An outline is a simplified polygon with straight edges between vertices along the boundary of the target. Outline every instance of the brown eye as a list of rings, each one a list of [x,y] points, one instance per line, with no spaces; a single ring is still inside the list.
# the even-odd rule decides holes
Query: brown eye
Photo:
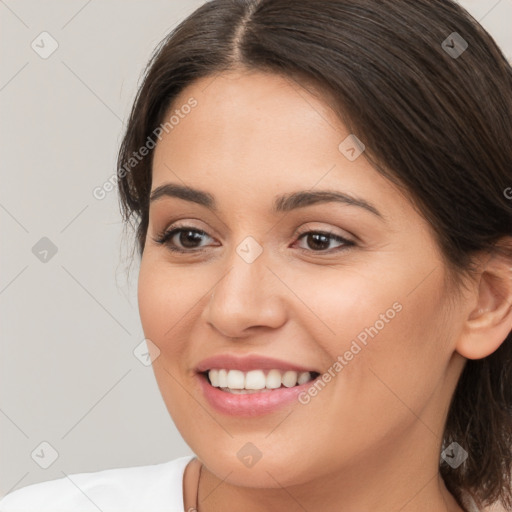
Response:
[[[156,238],[154,242],[164,245],[172,251],[179,252],[193,252],[204,247],[205,246],[200,244],[204,237],[212,238],[205,232],[191,227],[184,226],[177,228],[172,228],[166,231]]]
[[[305,240],[307,247],[301,249],[309,250],[316,252],[334,251],[341,250],[354,245],[354,242],[348,240],[338,235],[331,233],[316,231],[308,231],[300,236],[297,240]],[[332,248],[330,245],[333,241],[341,243],[336,247]]]

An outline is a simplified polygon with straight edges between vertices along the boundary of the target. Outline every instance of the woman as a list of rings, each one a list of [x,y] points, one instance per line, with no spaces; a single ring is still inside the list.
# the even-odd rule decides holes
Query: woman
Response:
[[[212,0],[193,13],[162,44],[151,61],[133,108],[119,155],[120,198],[126,222],[135,221],[140,262],[138,294],[140,314],[157,381],[167,408],[181,433],[196,455],[152,466],[106,470],[28,486],[4,498],[1,510],[133,510],[264,511],[273,510],[469,512],[497,503],[511,511],[512,355],[512,69],[490,36],[457,4],[448,0]]]

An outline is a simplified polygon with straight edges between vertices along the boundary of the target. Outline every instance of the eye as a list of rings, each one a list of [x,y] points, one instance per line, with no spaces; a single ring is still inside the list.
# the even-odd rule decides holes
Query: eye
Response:
[[[300,249],[307,251],[320,252],[336,252],[341,250],[345,250],[349,247],[355,245],[355,243],[345,238],[330,232],[316,231],[307,231],[299,234],[298,241],[304,240],[309,247]],[[330,245],[333,241],[342,244],[332,249]]]
[[[207,244],[202,242],[207,238],[213,239],[205,231],[189,226],[173,226],[159,234],[154,240],[158,244],[163,245],[173,252],[186,253],[200,252]],[[308,247],[298,247],[303,251],[320,253],[341,251],[355,245],[355,243],[345,238],[331,232],[317,231],[310,230],[299,233],[298,242],[305,240]],[[330,246],[332,242],[337,242],[339,245],[333,248]]]
[[[157,243],[165,246],[172,251],[184,253],[193,252],[203,247],[203,245],[197,245],[204,240],[203,237],[211,238],[206,232],[190,226],[175,226],[159,234],[154,240]]]

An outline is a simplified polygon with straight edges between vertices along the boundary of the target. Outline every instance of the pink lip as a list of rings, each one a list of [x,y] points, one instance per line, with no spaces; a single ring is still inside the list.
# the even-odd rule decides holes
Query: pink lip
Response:
[[[265,370],[276,369],[284,371],[293,370],[298,372],[315,371],[315,370],[285,361],[258,355],[240,356],[236,356],[232,354],[222,354],[205,359],[200,362],[195,370],[200,373],[213,369],[237,369],[243,371],[248,371],[258,369]]]
[[[283,387],[260,393],[240,394],[231,393],[212,386],[204,373],[213,369],[238,370],[245,372],[252,370],[292,370],[298,372],[312,372],[316,370],[278,359],[257,355],[236,356],[232,354],[220,354],[206,359],[198,364],[196,369],[201,389],[208,403],[218,412],[232,416],[258,416],[262,414],[268,414],[288,404],[298,401],[298,395],[307,389],[313,381],[290,388]]]
[[[200,386],[207,401],[214,409],[223,414],[232,416],[245,417],[252,417],[271,413],[285,406],[294,402],[298,405],[298,395],[303,392],[313,384],[313,380],[299,386],[288,388],[283,387],[267,392],[244,394],[233,394],[212,386],[204,374],[198,374]]]
[[[245,372],[258,369],[263,370],[277,369],[283,371],[291,370],[299,372],[315,372],[315,370],[296,364],[281,360],[258,355],[236,356],[232,354],[222,354],[202,360],[196,368],[201,389],[207,401],[215,410],[226,415],[251,417],[270,413],[288,404],[298,401],[298,395],[309,387],[314,381],[289,388],[283,387],[266,392],[243,394],[233,394],[212,386],[204,373],[212,369],[237,369]]]

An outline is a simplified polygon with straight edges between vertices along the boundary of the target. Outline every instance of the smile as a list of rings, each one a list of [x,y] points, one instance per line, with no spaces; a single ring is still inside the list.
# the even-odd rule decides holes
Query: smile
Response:
[[[261,355],[237,355],[228,353],[214,356],[206,359],[199,363],[195,369],[201,391],[208,404],[215,412],[231,416],[253,417],[272,413],[279,410],[288,405],[299,404],[298,396],[314,383],[315,379],[321,375],[314,369],[282,360],[271,358]]]
[[[309,382],[319,375],[315,372],[299,372],[292,370],[283,371],[278,369],[265,370],[261,369],[257,369],[246,372],[235,369],[212,369],[207,372],[208,381],[213,387],[221,389],[222,391],[237,394],[247,394],[263,392],[269,392],[283,387],[288,388],[302,385]]]

